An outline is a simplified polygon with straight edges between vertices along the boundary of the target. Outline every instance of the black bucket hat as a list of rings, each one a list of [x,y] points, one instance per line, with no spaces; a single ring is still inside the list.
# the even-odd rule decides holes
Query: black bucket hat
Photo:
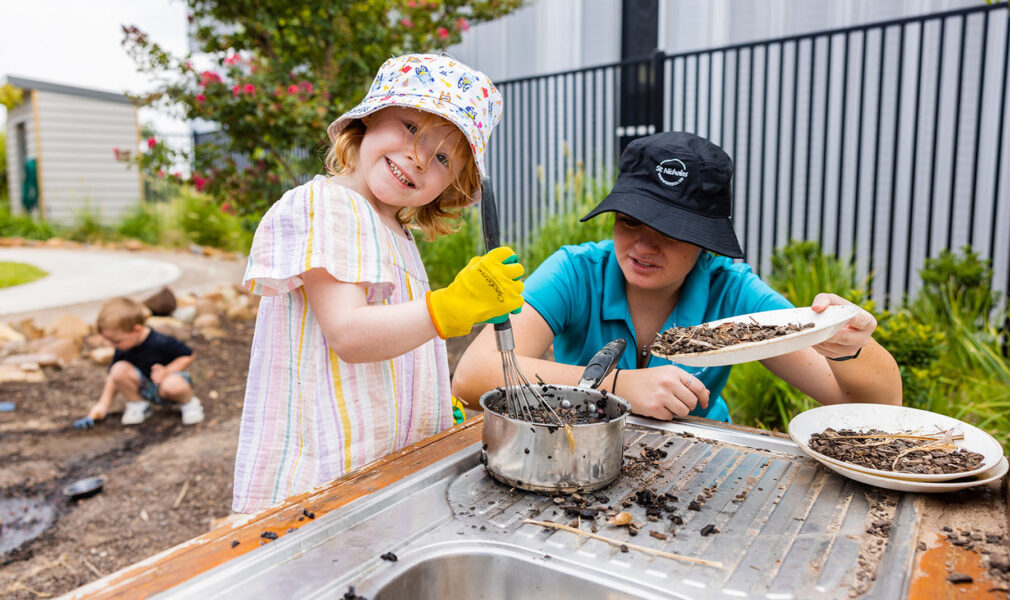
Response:
[[[622,153],[617,181],[609,195],[580,221],[585,221],[605,212],[621,212],[670,237],[688,242],[722,255],[734,258],[744,257],[733,227],[731,216],[731,183],[733,172],[732,160],[720,147],[706,139],[687,132],[662,132],[632,141]]]

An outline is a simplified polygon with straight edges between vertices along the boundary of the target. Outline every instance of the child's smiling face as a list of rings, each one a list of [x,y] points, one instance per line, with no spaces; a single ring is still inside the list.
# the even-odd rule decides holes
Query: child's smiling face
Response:
[[[464,138],[457,127],[441,118],[435,126],[429,125],[420,137],[415,135],[422,120],[428,116],[420,111],[401,107],[388,107],[362,119],[367,127],[360,145],[355,176],[367,189],[358,191],[366,192],[381,205],[376,208],[382,213],[385,206],[392,215],[402,207],[421,207],[433,201],[450,185],[462,166],[455,150]]]

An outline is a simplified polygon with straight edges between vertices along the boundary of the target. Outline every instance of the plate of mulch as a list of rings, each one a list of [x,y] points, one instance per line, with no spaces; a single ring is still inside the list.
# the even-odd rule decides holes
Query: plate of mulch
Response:
[[[789,422],[788,431],[793,440],[810,456],[840,473],[855,472],[893,480],[934,483],[975,477],[998,466],[1003,458],[1003,448],[993,437],[981,429],[952,417],[909,407],[873,404],[839,404],[811,409],[797,415]]]
[[[881,477],[860,471],[846,468],[827,462],[821,463],[826,467],[843,476],[865,484],[887,489],[904,492],[927,493],[940,493],[953,492],[993,482],[1002,479],[1010,469],[1010,464],[1004,456],[994,467],[975,476],[937,482],[911,481],[886,477]]]
[[[699,367],[731,365],[779,356],[823,342],[840,330],[861,309],[853,305],[831,305],[818,314],[809,307],[774,310],[735,316],[690,327],[675,327],[660,333],[649,348],[652,354],[683,365]]]

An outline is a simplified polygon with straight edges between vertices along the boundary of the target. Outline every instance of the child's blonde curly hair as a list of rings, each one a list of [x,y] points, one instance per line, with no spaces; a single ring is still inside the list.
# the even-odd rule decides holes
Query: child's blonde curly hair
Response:
[[[428,241],[457,230],[461,209],[471,204],[481,186],[481,177],[466,137],[460,134],[454,147],[449,150],[450,162],[464,165],[448,187],[433,201],[421,207],[403,207],[396,213],[396,218],[402,225],[419,227],[424,233],[424,238]],[[324,161],[328,174],[336,175],[356,168],[360,146],[366,127],[362,119],[355,119],[335,135]],[[423,111],[417,111],[417,130],[414,135],[415,143],[425,134],[439,135],[442,128],[458,129],[454,124],[436,115]]]

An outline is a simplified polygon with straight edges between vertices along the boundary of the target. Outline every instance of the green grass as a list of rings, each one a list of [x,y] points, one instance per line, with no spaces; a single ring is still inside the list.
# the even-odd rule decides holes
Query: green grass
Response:
[[[46,271],[29,264],[10,262],[4,262],[0,261],[0,289],[28,283],[49,275]]]

